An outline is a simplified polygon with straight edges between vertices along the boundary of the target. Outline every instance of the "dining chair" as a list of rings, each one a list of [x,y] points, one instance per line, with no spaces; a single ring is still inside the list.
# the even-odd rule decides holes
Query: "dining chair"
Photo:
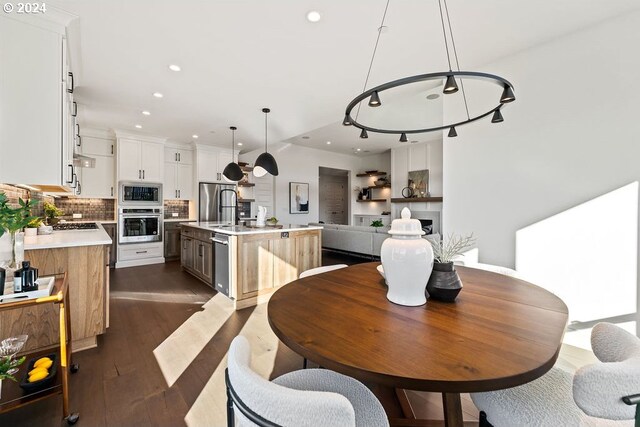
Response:
[[[336,265],[324,266],[311,269],[302,272],[299,276],[300,279],[311,276],[331,271],[348,267],[348,265],[344,264],[338,264]]]
[[[302,272],[299,276],[300,279],[311,276],[327,272],[344,268],[349,266],[345,264],[335,264],[337,265],[325,266],[319,267],[307,270]],[[307,368],[308,360],[305,358],[303,358],[303,368],[305,369]]]
[[[238,336],[232,341],[228,354],[228,367],[225,373],[227,392],[227,427],[254,425],[263,427],[286,426],[314,427],[327,426],[348,426],[365,427],[389,426],[385,411],[375,396],[365,385],[350,377],[326,369],[310,369],[291,372],[269,381],[258,374],[251,368],[251,349],[248,340],[242,336]]]
[[[594,354],[600,362],[587,365],[580,368],[573,374],[560,368],[555,367],[542,377],[524,385],[504,390],[471,394],[471,398],[480,412],[480,427],[523,426],[579,426],[628,427],[640,424],[640,339],[617,326],[609,323],[599,323],[592,330],[591,343]]]

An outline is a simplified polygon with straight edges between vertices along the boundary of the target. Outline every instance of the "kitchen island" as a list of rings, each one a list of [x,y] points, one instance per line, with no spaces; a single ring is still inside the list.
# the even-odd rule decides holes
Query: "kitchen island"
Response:
[[[237,226],[221,223],[201,222],[181,223],[181,260],[183,269],[232,299],[237,310],[264,302],[277,288],[297,279],[301,272],[321,265],[321,226],[285,225],[274,227]]]
[[[108,326],[109,256],[112,240],[100,223],[96,230],[87,230],[54,231],[53,234],[29,237],[25,237],[25,260],[31,261],[31,265],[39,270],[40,277],[66,272],[69,290],[71,325],[74,351],[95,347],[97,343],[97,336],[105,332]],[[25,350],[50,346],[59,340],[59,330],[58,313],[50,307],[43,306],[26,309],[19,311],[12,310],[4,312],[0,318],[0,336],[12,336],[20,333],[29,335]]]

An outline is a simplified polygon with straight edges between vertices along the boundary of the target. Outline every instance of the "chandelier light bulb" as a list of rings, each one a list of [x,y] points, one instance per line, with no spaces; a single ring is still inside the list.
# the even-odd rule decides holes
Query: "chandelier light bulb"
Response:
[[[449,131],[448,133],[448,137],[450,138],[459,136],[458,135],[457,132],[454,126],[452,126]]]
[[[368,134],[366,130],[364,129],[363,128],[360,134],[360,138],[364,139],[368,138]]]
[[[452,75],[447,76],[447,77],[445,85],[443,91],[444,94],[450,94],[455,93],[459,90],[457,84],[453,75]]]
[[[368,104],[371,107],[377,107],[381,106],[381,102],[377,91],[374,91],[371,96],[369,101]]]
[[[506,85],[505,84],[503,92],[501,96],[500,101],[502,103],[509,103],[514,101],[515,100],[515,96],[510,86]]]
[[[496,109],[494,113],[491,122],[494,123],[499,123],[504,121],[504,119],[500,111],[500,109]]]
[[[349,115],[345,115],[344,119],[342,123],[345,126],[351,126],[352,124],[352,123],[351,119]]]
[[[406,133],[402,133],[399,140],[401,142],[406,142],[408,141]]]

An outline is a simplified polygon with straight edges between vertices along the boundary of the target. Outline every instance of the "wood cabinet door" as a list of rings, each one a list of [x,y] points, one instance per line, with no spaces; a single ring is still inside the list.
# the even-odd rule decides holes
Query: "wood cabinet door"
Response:
[[[213,252],[211,243],[201,243],[201,267],[199,271],[202,275],[202,276],[208,283],[213,284]]]
[[[96,161],[95,168],[83,168],[82,173],[82,190],[81,197],[90,198],[111,198],[115,197],[115,181],[114,158],[110,156],[93,155]]]
[[[183,236],[181,243],[181,265],[185,268],[194,269],[194,241],[192,238]]]
[[[291,238],[283,238],[279,239],[270,240],[270,249],[274,257],[273,264],[273,286],[278,287],[288,283],[297,279],[300,272],[298,270],[297,265],[296,244],[296,240]]]
[[[118,174],[119,180],[128,181],[139,181],[141,178],[141,143],[138,141],[126,139],[120,139],[118,143]]]
[[[269,239],[261,238],[258,236],[244,236],[239,240],[238,259],[242,261],[238,263],[238,281],[239,285],[238,290],[238,299],[257,294],[261,290],[273,288],[273,267],[274,259],[273,255],[270,251],[270,244]]]
[[[178,198],[184,200],[191,200],[193,197],[193,165],[178,163],[176,167],[177,167],[177,186],[176,186],[179,191]]]
[[[316,232],[301,232],[295,234],[297,241],[296,255],[297,254],[296,264],[300,273],[307,270],[321,266],[321,260],[320,235]]]
[[[180,230],[168,230],[170,231],[165,231],[164,236],[165,240],[164,244],[165,248],[165,258],[175,258],[180,257],[181,253]]]
[[[164,177],[163,171],[164,169],[164,147],[162,144],[147,142],[141,142],[141,149],[142,157],[141,168],[143,171],[143,179],[146,181],[161,183]]]

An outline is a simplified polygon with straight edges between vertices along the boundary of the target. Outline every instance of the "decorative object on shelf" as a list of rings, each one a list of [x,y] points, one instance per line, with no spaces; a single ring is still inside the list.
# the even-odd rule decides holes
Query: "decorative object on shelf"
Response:
[[[429,197],[429,169],[424,169],[426,170],[410,171],[408,174],[408,185],[412,190],[413,195],[416,197]]]
[[[386,177],[381,177],[377,179],[374,182],[376,186],[382,186],[387,185],[388,182]]]
[[[377,228],[384,227],[383,221],[379,219],[377,220],[373,220],[369,226]]]
[[[262,206],[258,206],[257,211],[256,227],[264,227],[266,224],[266,219],[267,211],[266,207]]]
[[[237,182],[243,179],[244,174],[239,165],[233,161],[235,157],[235,132],[238,128],[232,125],[230,128],[232,132],[232,140],[231,144],[232,150],[232,161],[224,168],[223,172],[223,176],[226,181],[233,182]]]
[[[441,25],[444,37],[444,45],[448,62],[449,70],[411,76],[385,83],[367,90],[367,86],[375,58],[382,31],[385,27],[385,20],[389,4],[387,1],[370,62],[363,88],[363,93],[357,96],[347,105],[344,118],[342,123],[346,126],[353,126],[361,130],[360,138],[368,138],[368,132],[400,135],[399,142],[406,142],[408,134],[416,134],[449,129],[448,137],[458,136],[455,128],[487,117],[492,116],[491,123],[498,123],[503,121],[501,110],[509,103],[515,101],[514,88],[509,81],[497,75],[482,72],[468,71],[461,71],[446,0],[438,0]],[[418,83],[426,81],[435,81],[444,82],[443,93],[448,96],[457,92],[459,83],[465,108],[466,116],[459,120],[453,120],[449,123],[412,129],[401,128],[397,129],[372,125],[367,125],[357,122],[362,102],[369,98],[368,107],[375,107],[382,105],[382,92],[397,87]],[[502,91],[497,105],[482,114],[470,116],[464,84],[464,79],[472,79],[497,85]],[[351,113],[357,106],[357,110],[354,118]],[[452,55],[455,62],[455,68],[452,63]],[[451,44],[452,54],[450,53],[449,44]],[[430,28],[427,24],[424,28]]]
[[[18,372],[18,368],[25,360],[25,356],[18,359],[15,358],[16,354],[19,353],[28,339],[28,335],[20,335],[20,336],[8,338],[0,342],[0,398],[1,396],[2,380],[7,379],[14,381],[17,381],[13,375]]]
[[[362,188],[359,186],[354,186],[353,191],[357,192],[358,193],[357,198],[358,200],[362,200]]]
[[[309,214],[309,183],[290,182],[289,187],[290,207],[289,212],[292,214]]]
[[[270,226],[274,226],[277,225],[278,221],[278,219],[274,216],[272,217],[271,217],[266,220],[266,224]]]
[[[442,240],[428,239],[432,246],[435,260],[432,272],[427,284],[427,290],[429,297],[438,300],[448,302],[454,302],[461,290],[463,286],[455,269],[454,262],[455,257],[462,254],[464,250],[472,247],[475,243],[475,239],[472,234],[468,236],[456,236],[452,234]]]
[[[44,211],[47,225],[56,225],[59,221],[59,217],[64,215],[64,212],[58,208],[53,204],[45,201],[44,206]]]
[[[0,238],[7,231],[10,236],[10,242],[12,250],[11,260],[9,260],[9,265],[10,269],[18,269],[21,261],[24,257],[24,233],[21,233],[21,230],[37,217],[30,215],[31,209],[39,201],[29,200],[25,201],[19,197],[19,206],[15,208],[11,207],[5,193],[0,193]],[[11,270],[10,274],[14,274]]]
[[[411,211],[405,207],[401,213],[401,218],[393,221],[389,233],[392,237],[385,240],[382,245],[381,252],[381,259],[388,288],[387,298],[394,303],[407,306],[419,306],[426,303],[425,289],[433,267],[434,256],[432,246],[427,240],[422,238],[424,232],[419,221],[411,218]]]
[[[56,353],[52,353],[42,357],[29,360],[23,379],[19,385],[25,392],[30,393],[36,392],[50,386],[54,380],[57,372],[57,359],[58,357]]]
[[[41,225],[37,230],[38,235],[49,235],[53,233],[53,226],[43,225]]]
[[[404,198],[410,198],[414,196],[413,189],[410,187],[404,187],[401,193]]]
[[[268,114],[271,110],[268,108],[263,108],[262,111],[265,115],[265,152],[259,155],[254,165],[253,174],[257,177],[262,177],[268,173],[276,177],[279,173],[278,170],[278,166],[276,161],[274,157],[268,152]]]

